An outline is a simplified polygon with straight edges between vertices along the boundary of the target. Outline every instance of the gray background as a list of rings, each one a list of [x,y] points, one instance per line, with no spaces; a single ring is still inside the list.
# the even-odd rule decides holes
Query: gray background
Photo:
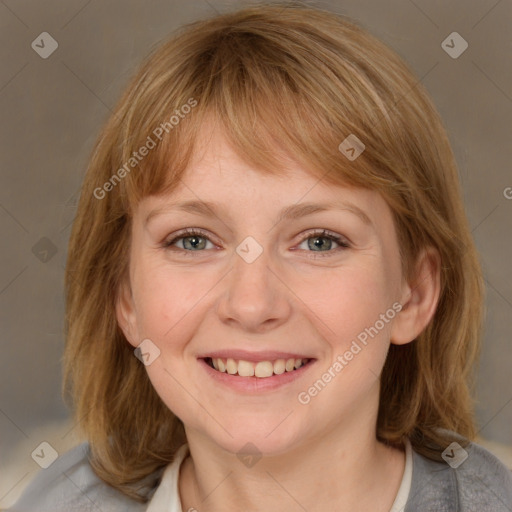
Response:
[[[97,133],[135,68],[154,45],[183,23],[241,6],[244,2],[194,1],[47,0],[1,0],[0,5],[0,60],[1,154],[0,225],[3,232],[0,271],[1,344],[0,379],[0,506],[8,506],[39,468],[29,455],[43,440],[48,442],[60,453],[76,442],[68,411],[60,399],[60,360],[63,348],[63,277],[67,242],[86,163]],[[512,187],[511,163],[512,77],[512,0],[461,0],[446,2],[431,0],[353,0],[314,3],[320,7],[350,16],[396,50],[408,62],[432,96],[444,120],[458,160],[470,223],[482,260],[487,286],[487,318],[479,382],[477,415],[482,438],[512,446],[512,402],[510,333],[512,312],[512,279],[510,269],[512,258],[512,201],[505,197],[507,187]],[[48,59],[42,59],[30,45],[43,32],[49,32],[60,46]],[[470,44],[458,59],[451,58],[440,45],[455,30]]]

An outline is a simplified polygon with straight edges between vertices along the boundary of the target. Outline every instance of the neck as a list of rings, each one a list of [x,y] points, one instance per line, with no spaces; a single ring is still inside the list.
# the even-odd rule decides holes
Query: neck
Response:
[[[404,452],[378,442],[375,436],[375,421],[362,430],[360,423],[352,422],[352,426],[344,424],[328,431],[323,431],[321,436],[305,440],[283,454],[263,457],[251,467],[245,467],[236,455],[223,449],[217,444],[193,431],[187,431],[191,456],[184,461],[181,467],[179,486],[183,511],[214,512],[277,510],[336,510],[340,512],[359,510],[371,510],[375,512],[389,512],[399,488],[405,465]]]

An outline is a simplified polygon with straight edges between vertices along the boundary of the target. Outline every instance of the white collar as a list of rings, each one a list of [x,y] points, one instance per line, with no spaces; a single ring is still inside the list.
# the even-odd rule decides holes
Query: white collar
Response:
[[[405,444],[406,458],[405,467],[401,483],[397,495],[391,508],[390,512],[403,512],[409,496],[412,480],[413,461],[411,444],[408,438],[405,438]]]
[[[174,460],[167,466],[163,473],[161,482],[150,501],[146,512],[182,512],[179,492],[178,479],[181,464],[189,453],[189,447],[187,442],[176,451]]]

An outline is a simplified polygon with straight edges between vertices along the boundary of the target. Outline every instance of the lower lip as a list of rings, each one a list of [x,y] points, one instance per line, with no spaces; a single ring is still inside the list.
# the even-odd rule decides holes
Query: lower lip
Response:
[[[300,378],[308,371],[316,360],[311,360],[307,363],[298,369],[278,375],[262,378],[253,376],[251,377],[242,377],[238,375],[233,375],[223,372],[218,371],[211,367],[204,359],[200,359],[199,361],[206,371],[215,381],[227,386],[237,391],[251,393],[257,393],[274,390]]]

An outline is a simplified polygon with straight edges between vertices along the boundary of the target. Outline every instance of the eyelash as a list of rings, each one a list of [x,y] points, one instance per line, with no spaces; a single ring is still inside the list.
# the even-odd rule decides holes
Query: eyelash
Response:
[[[346,240],[340,236],[334,233],[324,229],[325,230],[314,230],[306,233],[299,243],[299,245],[310,238],[316,237],[319,238],[327,238],[337,243],[340,247],[334,250],[326,251],[320,251],[316,254],[308,257],[313,259],[332,256],[333,254],[351,247]],[[162,244],[163,248],[169,248],[178,241],[182,239],[195,236],[199,236],[211,242],[206,233],[198,229],[187,229],[177,234],[173,239],[166,241]],[[195,253],[204,251],[191,251],[177,248],[179,249],[171,249],[181,251],[188,256],[195,256]],[[306,251],[309,252],[316,252],[314,251]]]

